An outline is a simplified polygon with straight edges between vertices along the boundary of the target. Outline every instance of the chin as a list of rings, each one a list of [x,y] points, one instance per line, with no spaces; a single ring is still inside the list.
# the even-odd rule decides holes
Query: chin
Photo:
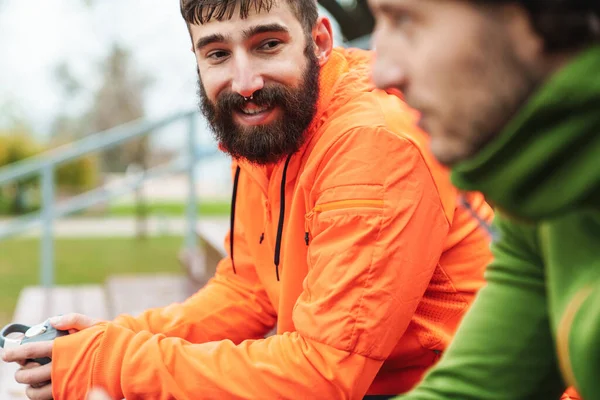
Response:
[[[430,148],[432,153],[439,163],[447,167],[452,167],[457,164],[469,158],[465,151],[459,146],[451,141],[442,139],[432,139]]]

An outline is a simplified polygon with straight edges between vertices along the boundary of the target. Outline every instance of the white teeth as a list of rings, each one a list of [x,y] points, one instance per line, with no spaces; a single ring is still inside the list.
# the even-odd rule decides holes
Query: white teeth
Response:
[[[244,113],[248,115],[255,115],[263,112],[269,109],[267,108],[269,107],[262,107],[262,108],[244,109],[243,110]]]

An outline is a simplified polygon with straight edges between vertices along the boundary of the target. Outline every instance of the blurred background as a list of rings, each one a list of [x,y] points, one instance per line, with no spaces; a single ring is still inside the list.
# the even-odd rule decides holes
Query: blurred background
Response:
[[[207,272],[223,250],[220,244],[228,225],[231,179],[228,157],[218,152],[207,126],[197,111],[195,59],[190,50],[189,36],[176,1],[150,0],[48,0],[35,2],[0,0],[0,325],[13,319],[25,287],[70,287],[74,285],[103,285],[114,276],[141,277],[171,275],[192,280],[194,259],[203,256],[200,268]],[[337,45],[368,47],[373,21],[364,0],[322,0],[321,12],[333,18]],[[206,261],[207,242],[217,254]]]

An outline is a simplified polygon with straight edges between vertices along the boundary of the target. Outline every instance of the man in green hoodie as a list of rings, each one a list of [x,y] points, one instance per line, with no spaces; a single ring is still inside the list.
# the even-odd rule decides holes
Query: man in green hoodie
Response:
[[[369,0],[377,21],[374,44],[378,54],[373,73],[379,87],[402,89],[408,103],[422,111],[421,125],[431,134],[431,149],[439,160],[453,169],[453,182],[462,189],[482,191],[497,208],[494,229],[497,235],[493,248],[495,260],[487,270],[487,282],[458,331],[451,346],[417,388],[400,398],[404,400],[478,399],[543,400],[558,399],[566,386],[574,386],[585,400],[600,399],[600,0]]]

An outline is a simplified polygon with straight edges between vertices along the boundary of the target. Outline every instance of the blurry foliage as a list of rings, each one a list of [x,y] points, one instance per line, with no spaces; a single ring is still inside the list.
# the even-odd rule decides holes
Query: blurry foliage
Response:
[[[99,184],[100,176],[100,157],[96,154],[88,154],[60,165],[55,169],[55,181],[61,193],[68,194],[76,194],[93,189]]]
[[[97,183],[99,178],[98,157],[94,155],[88,155],[57,166],[55,173],[55,180],[59,193],[79,193],[93,188]],[[39,206],[39,175],[32,175],[0,188],[0,214],[20,214],[36,210]],[[0,167],[25,160],[35,156],[51,148],[40,143],[25,129],[21,127],[16,127],[11,129],[0,130]]]

